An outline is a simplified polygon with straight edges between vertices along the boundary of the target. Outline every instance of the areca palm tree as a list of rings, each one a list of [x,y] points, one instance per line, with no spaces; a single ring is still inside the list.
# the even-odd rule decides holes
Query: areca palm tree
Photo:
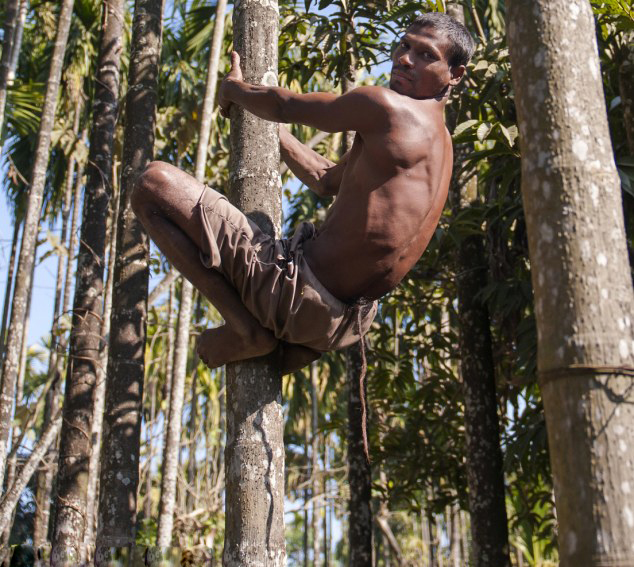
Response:
[[[70,27],[73,0],[62,0],[54,49],[41,119],[36,151],[34,158],[29,195],[13,299],[13,304],[2,374],[2,395],[0,399],[0,479],[4,475],[7,445],[9,434],[10,418],[18,372],[19,354],[23,331],[22,324],[26,311],[28,292],[30,287],[36,240],[39,223],[46,171],[49,158],[51,135],[55,114],[64,53]]]

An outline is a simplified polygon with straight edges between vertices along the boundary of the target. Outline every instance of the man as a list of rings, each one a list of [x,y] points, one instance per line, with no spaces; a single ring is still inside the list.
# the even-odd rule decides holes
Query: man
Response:
[[[281,156],[295,175],[319,196],[337,195],[320,230],[304,222],[291,240],[272,240],[220,195],[174,167],[154,161],[139,180],[132,198],[133,208],[154,241],[173,264],[218,308],[226,325],[203,332],[196,348],[202,360],[212,368],[230,362],[267,354],[281,342],[282,368],[288,372],[317,358],[321,352],[344,347],[360,339],[372,323],[376,310],[376,299],[393,289],[421,256],[433,235],[446,200],[452,167],[452,143],[444,123],[443,110],[452,87],[459,83],[474,49],[472,37],[463,26],[445,14],[433,13],[419,16],[406,31],[394,53],[390,89],[369,85],[340,96],[329,93],[297,94],[282,88],[243,83],[238,54],[232,52],[232,67],[219,88],[219,104],[225,117],[233,103],[264,119],[282,123],[301,123],[329,132],[356,131],[353,147],[336,165],[296,140],[285,127],[280,128]]]

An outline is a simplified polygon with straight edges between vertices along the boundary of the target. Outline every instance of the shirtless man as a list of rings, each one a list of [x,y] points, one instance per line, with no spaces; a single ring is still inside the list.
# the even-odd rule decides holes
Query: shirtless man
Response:
[[[132,196],[132,207],[154,241],[177,269],[213,303],[224,318],[226,325],[203,332],[196,347],[201,359],[210,367],[267,354],[284,343],[282,366],[285,372],[303,366],[327,350],[342,348],[360,339],[371,323],[377,308],[374,300],[394,289],[423,253],[434,232],[446,201],[452,168],[452,142],[444,123],[443,111],[451,88],[460,82],[475,45],[464,26],[442,13],[420,15],[407,29],[393,55],[390,87],[362,86],[342,96],[320,92],[300,95],[283,88],[243,83],[238,54],[232,53],[232,68],[219,87],[219,104],[225,117],[233,103],[264,119],[280,123],[301,123],[329,132],[356,131],[353,147],[336,165],[296,140],[285,127],[280,127],[281,156],[294,174],[318,195],[337,197],[319,231],[305,223],[291,240],[276,241],[267,237],[217,193],[171,165],[154,161],[140,178]]]

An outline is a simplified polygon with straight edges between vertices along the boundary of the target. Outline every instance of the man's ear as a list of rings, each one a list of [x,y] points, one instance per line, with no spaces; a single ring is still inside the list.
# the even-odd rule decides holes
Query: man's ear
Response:
[[[466,68],[464,65],[459,65],[450,68],[451,78],[449,83],[451,86],[455,86],[459,84],[465,74]]]

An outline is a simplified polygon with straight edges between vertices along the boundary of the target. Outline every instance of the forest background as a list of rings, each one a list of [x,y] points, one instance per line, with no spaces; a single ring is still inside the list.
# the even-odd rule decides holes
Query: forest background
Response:
[[[488,520],[509,526],[496,545],[509,545],[511,563],[518,565],[557,565],[557,526],[543,408],[536,376],[536,333],[525,221],[520,192],[518,132],[502,0],[456,2],[478,45],[465,82],[453,95],[446,115],[457,152],[454,187],[436,234],[424,256],[396,290],[382,299],[380,313],[368,336],[369,435],[371,455],[373,556],[375,565],[463,565],[469,562],[473,501],[469,502],[470,473],[503,477],[503,515]],[[210,371],[192,354],[195,336],[221,319],[205,299],[194,293],[190,324],[183,330],[176,321],[183,310],[181,280],[153,247],[143,392],[136,542],[155,546],[163,514],[173,514],[170,545],[220,559],[224,534],[224,370]],[[62,401],[68,358],[77,253],[102,20],[102,1],[74,0],[62,67],[61,84],[46,169],[36,265],[26,310],[10,437],[5,486],[20,476]],[[330,353],[309,369],[284,377],[286,541],[289,564],[348,564],[351,553],[348,526],[353,487],[349,484],[347,366],[343,353]],[[352,84],[387,84],[388,63],[395,39],[415,12],[450,9],[442,2],[280,1],[279,84],[301,91],[347,89]],[[3,207],[0,228],[3,282],[6,289],[2,325],[3,349],[12,303],[11,295],[44,98],[62,1],[20,0],[19,19],[23,35],[6,88],[6,111],[2,128]],[[166,2],[159,72],[154,156],[194,173],[217,4],[201,0]],[[634,12],[627,1],[592,2],[612,144],[621,182],[629,255],[633,247],[634,167],[631,113],[631,61]],[[467,446],[465,430],[488,418],[465,412],[465,389],[460,367],[465,330],[458,312],[458,282],[465,273],[481,275],[469,288],[490,338],[483,368],[497,418],[483,458],[499,468],[495,471],[473,468],[478,453]],[[2,527],[4,545],[33,544],[38,547],[55,536],[58,435],[37,467]],[[282,169],[284,193],[284,234],[290,234],[301,219],[322,220],[327,205]],[[229,122],[213,112],[204,170],[205,182],[220,189],[228,184]],[[114,160],[105,263],[106,297],[112,285],[112,250],[126,108],[122,103],[114,131]],[[181,403],[173,511],[163,509],[166,437],[170,406]],[[295,126],[292,133],[334,160],[339,155],[346,138]],[[133,7],[125,3],[120,99],[126,98]],[[231,5],[225,10],[218,78],[227,71],[232,40]],[[83,540],[90,544],[96,530],[96,508],[92,507]],[[29,549],[19,547],[11,564],[28,564]],[[175,391],[178,361],[185,361],[181,387]],[[92,423],[91,444],[99,448],[99,424]],[[101,396],[92,395],[89,413],[98,414]],[[479,243],[468,259],[460,252],[474,240]],[[92,459],[92,478],[99,478],[99,462]],[[109,319],[107,298],[103,321]]]

